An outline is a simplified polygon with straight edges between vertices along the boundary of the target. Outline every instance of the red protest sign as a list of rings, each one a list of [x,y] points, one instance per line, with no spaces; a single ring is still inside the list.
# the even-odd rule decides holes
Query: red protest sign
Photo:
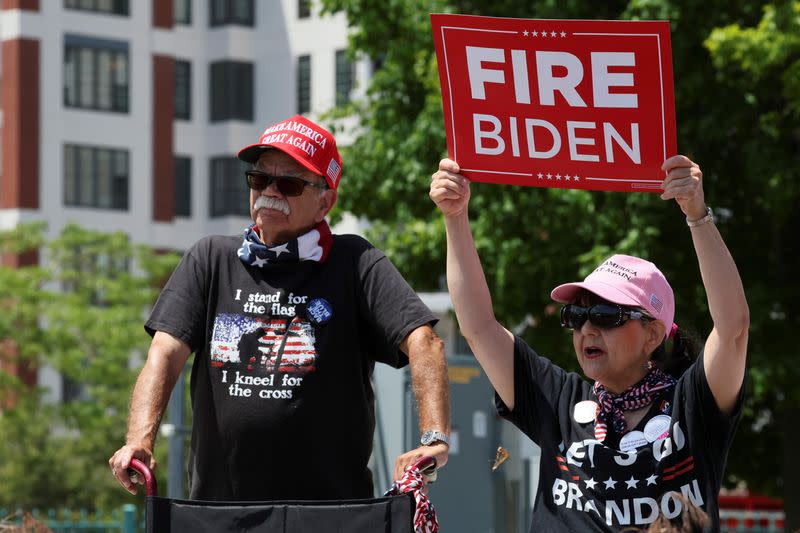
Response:
[[[535,186],[622,191],[658,191],[664,175],[660,168],[666,158],[676,154],[674,103],[669,23],[662,21],[610,21],[510,19],[459,15],[431,14],[441,85],[449,157],[458,162],[464,175],[476,181]]]

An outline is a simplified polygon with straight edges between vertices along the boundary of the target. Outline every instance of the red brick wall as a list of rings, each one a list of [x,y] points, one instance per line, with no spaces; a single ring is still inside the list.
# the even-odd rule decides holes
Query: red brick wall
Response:
[[[2,0],[2,9],[7,10],[18,9],[32,11],[39,11],[39,0]]]
[[[152,5],[153,19],[152,23],[154,27],[159,28],[171,29],[173,25],[173,1],[157,0],[153,0]]]
[[[38,264],[38,252],[34,250],[20,254],[9,254],[11,253],[0,254],[0,266],[4,266],[13,268],[17,268],[25,266]]]
[[[174,58],[168,56],[154,55],[153,60],[153,193],[153,220],[167,222],[172,221],[174,217],[175,192],[174,176],[173,126],[175,110],[174,106],[175,64]]]
[[[2,60],[3,68],[1,104],[3,111],[2,146],[2,180],[0,180],[0,208],[22,208],[37,209],[39,205],[39,119],[40,115],[39,88],[40,79],[39,66],[39,40],[20,38],[2,42]]]

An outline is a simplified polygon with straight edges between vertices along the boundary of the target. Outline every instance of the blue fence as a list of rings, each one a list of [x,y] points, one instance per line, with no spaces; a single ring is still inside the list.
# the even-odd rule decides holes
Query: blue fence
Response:
[[[54,533],[137,533],[145,530],[142,520],[137,518],[137,507],[132,504],[126,504],[108,514],[101,511],[94,513],[90,513],[85,510],[51,509],[45,511],[34,509],[30,511],[22,510],[11,511],[0,508],[0,526],[15,526],[24,532],[35,532],[44,531],[43,526]]]

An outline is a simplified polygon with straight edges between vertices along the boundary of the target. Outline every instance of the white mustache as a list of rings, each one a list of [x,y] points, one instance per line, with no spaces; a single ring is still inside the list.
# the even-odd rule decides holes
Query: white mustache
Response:
[[[280,211],[287,216],[290,214],[290,207],[288,203],[285,199],[280,199],[263,195],[258,197],[253,206],[254,212],[264,208]]]

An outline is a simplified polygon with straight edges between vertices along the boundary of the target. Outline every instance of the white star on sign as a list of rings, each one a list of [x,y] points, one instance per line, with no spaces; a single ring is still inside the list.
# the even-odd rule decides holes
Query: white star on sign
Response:
[[[656,485],[657,475],[654,474],[647,478],[647,486],[652,485],[650,484]]]
[[[570,181],[571,179],[569,175],[566,175],[564,176],[566,181]]]
[[[288,243],[284,243],[284,244],[269,249],[276,254],[276,257],[278,257],[283,253],[289,253],[288,247]]]
[[[560,35],[562,38],[565,37],[566,37],[566,32],[562,31],[561,30]]]
[[[611,488],[615,488],[616,481],[609,477],[609,479],[603,482],[605,484],[605,488],[607,489]]]
[[[538,31],[535,30],[530,34],[534,37],[538,36]]]
[[[547,37],[547,32],[545,31],[546,32],[541,32],[540,36],[543,37]]]
[[[537,176],[539,179],[543,179],[543,175],[541,172],[537,174]]]
[[[547,179],[550,180],[552,180],[552,174],[548,173],[547,175]]]
[[[551,31],[551,33],[550,31],[551,37],[555,37],[557,35],[555,31]]]
[[[589,478],[591,479],[585,480],[585,484],[587,488],[591,489],[595,489],[594,488],[597,483],[597,482],[592,479],[594,478]]]
[[[559,174],[557,174],[556,177],[557,180],[561,180],[561,175]]]
[[[626,484],[628,489],[632,488],[636,488],[637,484],[638,484],[638,480],[634,479],[632,475],[629,480],[625,481]]]
[[[267,260],[264,258],[257,257],[253,262],[253,266],[260,267],[261,267],[266,264],[267,264]]]
[[[573,178],[575,181],[579,181],[580,178],[576,175],[574,175]]]
[[[527,37],[529,34],[529,33],[526,29],[524,32],[523,30],[523,35]]]

